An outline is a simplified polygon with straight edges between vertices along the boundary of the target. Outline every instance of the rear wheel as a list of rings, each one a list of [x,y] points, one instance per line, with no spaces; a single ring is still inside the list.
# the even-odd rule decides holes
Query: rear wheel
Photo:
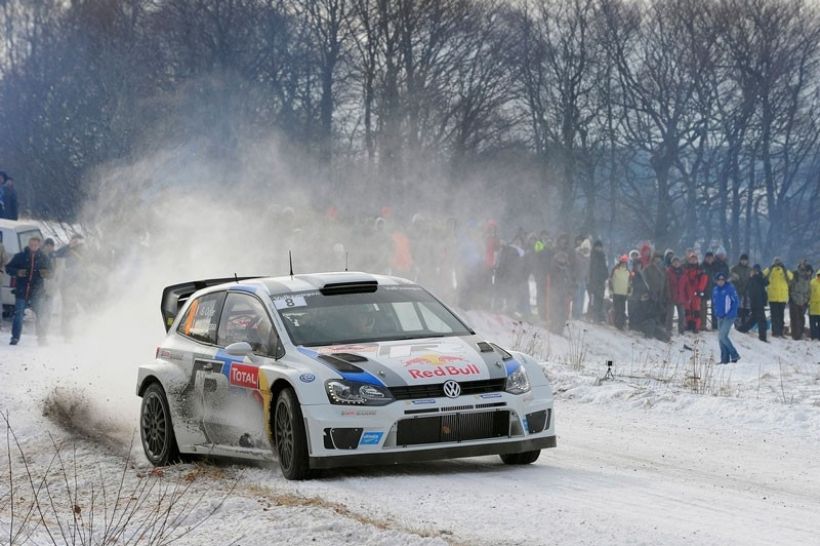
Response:
[[[153,383],[148,386],[143,394],[140,423],[141,440],[146,458],[155,466],[165,466],[179,461],[180,456],[173,429],[169,407],[165,393],[160,384]]]
[[[535,450],[529,452],[506,454],[501,454],[500,457],[505,464],[512,465],[521,465],[530,464],[536,461],[540,454],[540,450]]]
[[[309,478],[311,474],[309,466],[307,443],[303,418],[300,405],[294,391],[290,388],[284,388],[277,398],[274,415],[274,439],[280,467],[285,478],[291,480],[301,480]]]

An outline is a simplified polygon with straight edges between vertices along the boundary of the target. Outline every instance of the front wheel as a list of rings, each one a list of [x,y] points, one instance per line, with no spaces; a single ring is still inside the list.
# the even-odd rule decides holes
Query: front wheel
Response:
[[[540,454],[540,450],[535,450],[529,452],[506,454],[501,454],[500,457],[503,462],[508,465],[523,465],[530,464],[536,461]]]
[[[285,478],[291,480],[301,480],[309,478],[311,473],[309,467],[307,443],[304,423],[300,406],[293,389],[287,388],[280,392],[276,402],[274,417],[274,439],[280,467]]]
[[[179,460],[179,453],[173,429],[169,407],[165,393],[160,384],[154,383],[148,386],[143,394],[141,410],[140,429],[142,444],[147,459],[155,466],[166,466]]]

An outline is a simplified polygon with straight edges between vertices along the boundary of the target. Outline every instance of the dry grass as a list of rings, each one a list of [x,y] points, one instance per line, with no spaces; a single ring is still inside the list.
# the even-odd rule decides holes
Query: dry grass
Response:
[[[8,534],[1,539],[11,545],[24,544],[43,544],[81,546],[111,545],[120,546],[136,545],[161,546],[172,544],[189,535],[220,509],[233,492],[236,483],[217,502],[210,506],[213,493],[208,487],[195,487],[195,479],[169,480],[161,468],[142,473],[136,472],[130,457],[123,458],[120,472],[115,477],[103,475],[102,465],[90,465],[78,458],[76,443],[68,450],[50,436],[52,450],[48,465],[37,465],[18,440],[7,415],[2,415],[6,434],[3,475],[6,479],[7,493],[0,494],[0,512],[8,514]]]

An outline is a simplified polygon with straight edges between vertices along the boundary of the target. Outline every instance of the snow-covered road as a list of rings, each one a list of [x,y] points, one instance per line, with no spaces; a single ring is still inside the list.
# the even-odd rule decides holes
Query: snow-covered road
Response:
[[[664,388],[661,401],[645,404],[621,397],[626,388],[621,380],[601,387],[581,384],[556,398],[557,449],[544,451],[535,465],[509,468],[494,457],[395,466],[326,471],[319,480],[287,483],[275,468],[230,465],[180,466],[164,473],[167,480],[184,482],[194,475],[198,489],[207,491],[207,507],[228,496],[227,502],[199,529],[175,544],[239,544],[246,546],[281,543],[442,544],[816,544],[820,543],[820,440],[815,433],[820,422],[820,409],[808,398],[800,405],[789,406],[768,400],[693,395]],[[0,411],[8,412],[33,467],[45,468],[52,454],[44,431],[50,431],[61,441],[73,435],[42,415],[43,400],[57,384],[88,399],[65,396],[62,405],[74,403],[73,423],[95,440],[79,440],[79,468],[118,480],[131,433],[135,428],[138,400],[133,393],[133,375],[118,364],[123,356],[89,345],[37,347],[27,337],[19,348],[0,347]],[[6,482],[0,480],[0,544],[7,542],[9,520]],[[796,355],[783,354],[805,366],[815,366],[817,351],[804,344]],[[790,376],[794,384],[817,382],[811,367]],[[765,414],[792,416],[786,427],[773,426]],[[136,474],[148,470],[139,448],[135,445]],[[750,362],[736,371],[759,376],[759,364]],[[589,333],[602,338],[621,336],[600,328]],[[7,475],[5,451],[0,447],[0,474]],[[28,544],[51,544],[36,533]],[[715,407],[714,416],[703,412]],[[745,419],[744,411],[757,412]]]
[[[248,476],[274,489],[287,488],[309,496],[318,495],[375,516],[433,529],[447,529],[458,542],[473,544],[534,544],[557,543],[605,544],[776,544],[817,544],[820,531],[820,463],[817,439],[795,439],[774,433],[766,437],[750,432],[683,420],[670,421],[644,410],[605,408],[565,401],[557,406],[556,422],[560,424],[558,449],[544,451],[535,466],[508,468],[492,457],[390,468],[346,470],[326,476],[324,480],[289,485],[259,469]]]

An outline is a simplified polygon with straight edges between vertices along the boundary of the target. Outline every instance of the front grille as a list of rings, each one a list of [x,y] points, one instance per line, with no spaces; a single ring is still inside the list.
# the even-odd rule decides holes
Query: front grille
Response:
[[[443,383],[441,384],[415,385],[411,386],[390,387],[390,391],[395,399],[400,400],[432,398],[444,397],[443,387]],[[462,390],[462,395],[466,395],[479,394],[504,391],[506,380],[504,377],[499,379],[495,379],[458,382]]]
[[[445,415],[441,416],[410,419],[399,421],[397,425],[397,445],[402,446],[483,439],[509,436],[509,411],[495,411],[490,412]]]

